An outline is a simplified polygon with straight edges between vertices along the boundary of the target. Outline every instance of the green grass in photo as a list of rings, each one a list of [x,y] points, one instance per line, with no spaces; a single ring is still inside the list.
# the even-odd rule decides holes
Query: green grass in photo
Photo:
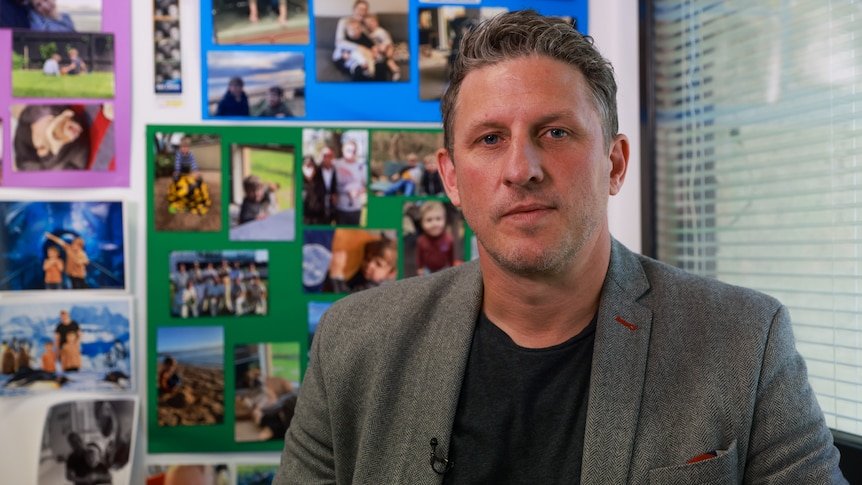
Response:
[[[283,342],[281,343],[271,343],[273,374],[284,378],[292,382],[300,382],[300,347],[298,342]]]
[[[251,172],[266,182],[278,183],[280,187],[277,193],[279,209],[284,210],[294,208],[294,168],[295,154],[263,149],[252,149],[250,154]]]
[[[113,72],[96,72],[82,75],[48,76],[37,70],[14,70],[12,76],[13,96],[18,97],[45,98],[87,98],[108,99],[114,97],[114,83],[115,77]]]

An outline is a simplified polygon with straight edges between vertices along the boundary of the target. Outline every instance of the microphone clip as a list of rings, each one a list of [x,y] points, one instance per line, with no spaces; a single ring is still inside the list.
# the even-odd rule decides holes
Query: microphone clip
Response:
[[[446,473],[454,467],[454,463],[445,458],[438,457],[436,454],[436,447],[438,444],[438,440],[432,436],[430,443],[431,449],[429,462],[434,472],[441,475]]]

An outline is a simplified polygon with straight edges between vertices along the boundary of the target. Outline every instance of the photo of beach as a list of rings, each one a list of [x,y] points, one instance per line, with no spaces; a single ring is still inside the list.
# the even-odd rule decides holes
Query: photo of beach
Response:
[[[156,347],[158,359],[157,382],[157,422],[159,426],[180,426],[221,424],[224,420],[224,329],[220,326],[202,326],[198,327],[158,327]]]

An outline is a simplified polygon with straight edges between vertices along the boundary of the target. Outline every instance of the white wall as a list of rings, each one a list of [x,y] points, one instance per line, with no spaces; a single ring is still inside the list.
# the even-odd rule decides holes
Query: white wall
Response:
[[[131,160],[131,185],[129,189],[98,189],[58,191],[67,192],[70,198],[84,196],[96,199],[123,199],[128,201],[131,289],[135,297],[137,382],[142,400],[141,419],[135,457],[135,469],[132,484],[143,483],[146,463],[144,418],[147,414],[145,393],[146,375],[146,256],[145,251],[146,203],[149,192],[146,186],[146,158],[145,127],[149,124],[199,124],[201,115],[200,96],[196,87],[200,86],[199,25],[199,2],[195,0],[180,0],[183,55],[183,77],[186,93],[173,97],[156,96],[153,92],[153,43],[151,23],[152,2],[124,0],[132,3],[133,109]],[[636,0],[589,0],[589,26],[599,48],[615,65],[619,87],[620,131],[629,135],[632,155],[625,186],[621,194],[611,199],[610,214],[611,232],[635,251],[640,250],[640,173],[638,25],[638,5]],[[0,473],[3,483],[18,484],[36,484],[40,433],[46,409],[59,397],[41,398],[12,398],[0,400]],[[161,455],[154,457],[161,463],[212,461],[212,455]],[[253,462],[257,459],[277,460],[277,453],[243,453],[235,456],[244,462]],[[27,197],[27,190],[4,189],[6,198]]]

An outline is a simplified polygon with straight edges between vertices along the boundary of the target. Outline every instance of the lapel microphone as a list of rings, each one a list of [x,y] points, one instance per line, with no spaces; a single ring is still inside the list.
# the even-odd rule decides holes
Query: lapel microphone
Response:
[[[438,444],[438,440],[433,436],[430,441],[431,450],[429,462],[433,471],[436,473],[441,475],[446,473],[454,467],[454,463],[443,457],[438,457],[436,454],[436,447]]]

